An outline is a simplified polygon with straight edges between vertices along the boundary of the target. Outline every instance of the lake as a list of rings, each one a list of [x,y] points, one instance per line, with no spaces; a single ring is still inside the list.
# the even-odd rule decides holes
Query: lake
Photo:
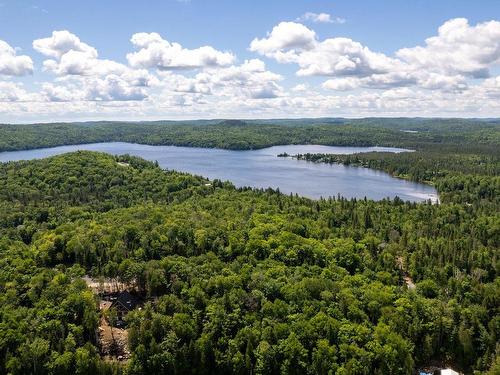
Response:
[[[152,161],[157,161],[162,168],[186,172],[213,179],[228,180],[238,187],[247,186],[262,188],[277,188],[284,193],[292,193],[316,199],[322,197],[341,195],[348,198],[367,198],[377,200],[398,197],[402,199],[416,202],[428,200],[438,201],[437,191],[431,186],[395,178],[383,172],[365,168],[330,164],[315,163],[287,158],[280,158],[276,155],[286,152],[291,155],[309,153],[324,153],[347,154],[376,151],[397,152],[395,153],[410,151],[405,149],[378,147],[344,147],[313,145],[296,145],[276,146],[257,150],[239,151],[217,149],[168,146],[155,146],[117,142],[110,142],[18,151],[0,153],[0,162],[37,159],[78,150],[98,151],[118,155],[127,153]]]

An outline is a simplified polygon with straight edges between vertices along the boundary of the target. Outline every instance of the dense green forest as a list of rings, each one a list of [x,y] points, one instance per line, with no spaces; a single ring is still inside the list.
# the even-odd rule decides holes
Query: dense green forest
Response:
[[[282,144],[313,144],[360,146],[395,146],[416,149],[452,148],[460,147],[462,151],[477,152],[477,144],[491,153],[497,152],[500,141],[500,120],[431,119],[374,119],[341,119],[283,120],[241,121],[237,120],[176,122],[142,122],[138,123],[116,122],[70,123],[18,125],[0,125],[0,151],[7,151],[63,145],[99,142],[121,141],[155,145],[170,145],[232,149],[253,149]]]
[[[80,127],[65,125],[1,126],[2,150],[75,142],[118,140],[245,148],[277,143],[297,142],[412,145],[416,136],[421,147],[443,143],[427,161],[416,162],[417,153],[352,156],[348,163],[376,167],[401,176],[436,183],[443,204],[338,199],[311,200],[270,190],[237,189],[228,183],[162,170],[156,165],[134,157],[78,152],[37,161],[0,163],[0,373],[21,374],[232,374],[413,374],[416,368],[433,363],[449,364],[466,373],[500,373],[500,287],[499,270],[500,226],[498,166],[498,129],[486,122],[477,127],[445,124],[440,142],[434,130],[424,131],[425,123],[415,125],[420,133],[405,133],[388,125],[364,134],[365,123],[314,125],[306,133],[300,125],[265,126],[260,134],[254,124],[194,125],[183,130],[172,125],[147,124],[153,131],[135,134],[137,125],[123,125],[107,135],[108,125],[93,124],[79,139]],[[101,360],[96,335],[99,319],[98,301],[82,279],[82,275],[105,276],[138,288],[146,303],[126,316],[131,357],[127,363]],[[235,143],[248,135],[247,143]],[[331,161],[346,163],[347,157]]]
[[[342,164],[348,166],[356,166],[382,170],[394,176],[418,182],[430,183],[436,186],[442,202],[454,202],[458,203],[492,205],[497,208],[500,203],[500,156],[486,152],[478,146],[475,152],[459,153],[458,149],[452,153],[440,150],[430,150],[399,153],[371,152],[346,155],[334,154],[303,154],[293,155],[296,159],[319,163]],[[278,155],[285,158],[291,155]]]

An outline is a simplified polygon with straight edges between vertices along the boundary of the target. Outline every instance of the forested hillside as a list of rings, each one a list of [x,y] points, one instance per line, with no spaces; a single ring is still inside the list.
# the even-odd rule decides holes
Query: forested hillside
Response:
[[[118,141],[157,145],[169,145],[218,148],[242,150],[261,148],[274,145],[291,144],[314,144],[360,146],[393,146],[424,150],[433,149],[438,146],[443,150],[460,147],[461,152],[477,152],[478,147],[487,149],[491,154],[500,143],[500,122],[495,120],[435,119],[380,119],[375,118],[354,120],[342,119],[263,120],[243,121],[235,120],[213,121],[171,122],[146,122],[142,123],[120,122],[70,123],[18,125],[0,125],[0,151],[7,151],[85,143]]]
[[[0,164],[0,373],[16,374],[188,374],[412,374],[416,368],[433,363],[449,364],[467,373],[499,374],[500,368],[500,281],[499,277],[500,219],[498,195],[498,170],[491,152],[472,169],[465,162],[462,176],[489,176],[486,193],[481,183],[436,185],[445,198],[441,205],[402,202],[335,199],[314,201],[269,190],[236,189],[229,183],[207,180],[180,173],[164,171],[154,164],[129,156],[118,157],[88,152],[78,152],[41,160]],[[131,356],[127,363],[101,360],[96,335],[99,318],[98,301],[82,279],[82,275],[105,276],[139,289],[146,303],[126,316]],[[20,148],[56,142],[49,136],[37,138],[38,127],[30,127],[34,138],[19,138],[15,130],[2,147]],[[494,147],[491,133],[479,135],[485,147]],[[391,158],[382,159],[380,168],[387,169]],[[449,180],[450,171],[436,167]],[[411,174],[404,169],[396,174]]]
[[[317,163],[342,164],[349,166],[356,166],[382,170],[394,176],[418,182],[423,182],[435,185],[440,194],[440,201],[445,202],[451,202],[467,204],[481,204],[497,208],[500,204],[500,156],[495,152],[491,153],[478,146],[475,152],[461,151],[458,146],[454,151],[435,149],[422,151],[399,153],[385,153],[381,152],[361,153],[348,155],[330,154],[302,154],[291,156],[298,159]],[[291,155],[278,155],[285,158]]]

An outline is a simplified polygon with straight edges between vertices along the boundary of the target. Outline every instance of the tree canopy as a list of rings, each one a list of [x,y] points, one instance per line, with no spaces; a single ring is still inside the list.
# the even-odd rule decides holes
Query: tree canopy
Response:
[[[468,374],[498,371],[500,324],[500,281],[498,277],[500,237],[499,190],[497,155],[487,145],[494,136],[488,133],[482,151],[449,153],[449,164],[437,149],[426,162],[418,152],[398,155],[308,156],[316,161],[347,162],[387,170],[394,174],[434,183],[442,198],[442,204],[404,202],[399,199],[378,201],[337,198],[313,200],[269,190],[235,188],[233,184],[160,169],[157,165],[134,157],[78,152],[34,161],[0,163],[0,374],[118,374],[183,373],[208,374],[242,373],[269,374],[412,374],[417,367],[436,361],[450,364]],[[108,277],[139,289],[147,303],[126,315],[131,357],[126,364],[101,360],[96,334],[99,319],[98,300],[81,278],[85,275]]]

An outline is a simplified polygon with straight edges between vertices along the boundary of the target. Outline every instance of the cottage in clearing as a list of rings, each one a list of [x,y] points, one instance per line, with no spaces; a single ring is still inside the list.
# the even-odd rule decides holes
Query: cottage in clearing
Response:
[[[112,301],[111,308],[115,308],[117,313],[117,317],[119,322],[123,321],[124,316],[130,311],[136,308],[140,303],[139,298],[126,291],[124,291],[119,293],[115,300]]]

